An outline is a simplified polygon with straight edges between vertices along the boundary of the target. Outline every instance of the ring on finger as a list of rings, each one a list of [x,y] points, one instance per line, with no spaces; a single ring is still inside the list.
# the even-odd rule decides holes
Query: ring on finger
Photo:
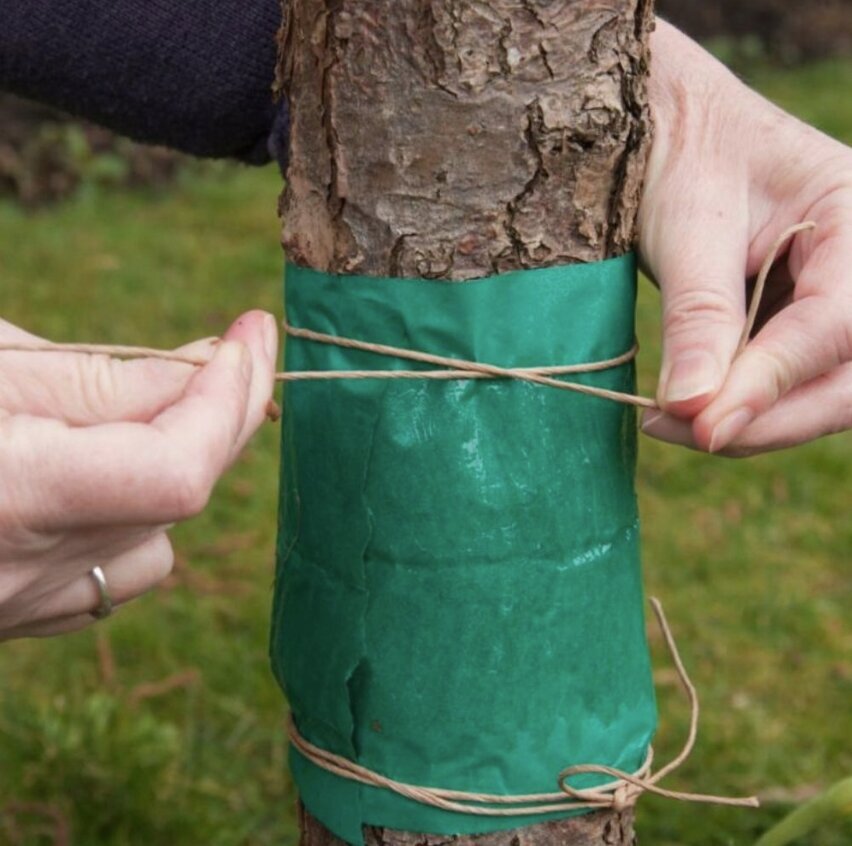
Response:
[[[104,572],[100,566],[96,566],[89,572],[94,581],[98,591],[99,603],[96,608],[89,612],[90,616],[97,620],[102,620],[108,617],[112,614],[114,605],[109,590]]]

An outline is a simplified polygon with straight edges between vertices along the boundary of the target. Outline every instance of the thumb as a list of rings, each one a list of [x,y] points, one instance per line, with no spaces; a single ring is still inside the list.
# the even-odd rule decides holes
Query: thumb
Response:
[[[711,402],[722,386],[735,353],[745,318],[745,275],[748,247],[745,235],[747,227],[737,223],[739,216],[726,208],[724,202],[715,204],[705,199],[700,209],[684,215],[682,205],[675,214],[657,216],[658,246],[646,260],[660,287],[662,299],[663,353],[657,398],[661,409],[678,417],[692,418]]]
[[[54,418],[75,426],[83,426],[116,421],[149,421],[164,409],[179,399],[196,369],[190,365],[150,359],[123,361],[108,356],[61,352],[24,352],[0,351],[0,408],[9,413]],[[45,343],[42,339],[0,319],[0,343]],[[213,354],[213,339],[197,342],[181,349],[185,354],[205,358]]]

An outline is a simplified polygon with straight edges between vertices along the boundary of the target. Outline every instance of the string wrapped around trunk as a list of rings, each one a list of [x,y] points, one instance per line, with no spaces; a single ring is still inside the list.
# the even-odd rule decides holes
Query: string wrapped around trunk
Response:
[[[272,639],[273,666],[287,694],[299,731],[311,744],[402,782],[498,794],[550,793],[565,763],[597,762],[635,773],[645,762],[656,718],[644,625],[637,510],[633,486],[636,434],[633,406],[514,380],[346,380],[285,383],[279,557]],[[431,280],[338,276],[289,265],[286,284],[287,321],[322,333],[445,354],[508,368],[543,367],[616,358],[634,345],[635,260],[629,255],[599,263],[507,273],[455,286]],[[462,816],[335,775],[293,750],[290,761],[303,803],[333,832],[350,843],[360,842],[363,825],[451,834],[500,830],[550,817]],[[290,371],[411,368],[410,361],[289,337],[285,363]],[[612,368],[571,378],[624,394],[634,391],[634,365],[629,361]],[[610,778],[587,773],[571,781],[577,787],[595,787]]]

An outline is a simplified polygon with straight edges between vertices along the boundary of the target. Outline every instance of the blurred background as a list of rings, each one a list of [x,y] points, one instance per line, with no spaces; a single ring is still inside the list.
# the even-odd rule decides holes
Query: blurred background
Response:
[[[807,3],[795,3],[788,0],[706,0],[700,3],[693,0],[656,0],[657,13],[697,38],[706,42],[711,39],[728,41],[731,46],[752,55],[764,54],[778,61],[790,63],[805,60],[852,54],[852,2],[848,0],[811,0]]]
[[[265,846],[295,843],[294,794],[286,769],[284,703],[266,666],[268,611],[271,597],[278,465],[278,428],[268,424],[221,485],[205,515],[176,530],[177,568],[163,588],[90,631],[60,640],[0,645],[0,846],[124,846],[128,844],[189,844]],[[762,795],[760,811],[717,809],[643,797],[639,813],[640,839],[653,846],[748,844],[791,809],[852,772],[852,520],[852,440],[847,433],[791,452],[740,462],[719,460],[643,441],[639,476],[648,592],[662,598],[704,703],[698,749],[669,786],[705,792]],[[189,339],[222,332],[232,317],[253,306],[280,313],[280,252],[275,208],[281,180],[274,166],[256,170],[220,163],[201,163],[138,145],[38,106],[0,96],[0,315],[55,340],[175,346]],[[766,96],[849,144],[852,138],[852,1],[838,0],[794,4],[780,0],[722,0],[700,3],[660,0],[660,11],[697,36]],[[661,715],[657,754],[665,761],[681,743],[689,716],[656,630],[650,629]],[[652,393],[659,355],[657,293],[643,284],[639,314],[641,388]],[[852,821],[840,817],[800,842],[833,846],[852,843]]]

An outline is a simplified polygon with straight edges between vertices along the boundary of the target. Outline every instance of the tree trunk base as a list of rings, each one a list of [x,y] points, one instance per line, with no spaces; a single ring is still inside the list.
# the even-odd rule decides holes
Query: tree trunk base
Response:
[[[556,846],[634,846],[637,842],[634,832],[634,808],[628,808],[621,812],[608,809],[565,819],[480,835],[440,835],[405,832],[372,826],[364,826],[364,838],[366,846],[471,846]],[[300,831],[299,846],[345,846],[345,842],[338,838],[308,812],[300,801],[298,808]]]

